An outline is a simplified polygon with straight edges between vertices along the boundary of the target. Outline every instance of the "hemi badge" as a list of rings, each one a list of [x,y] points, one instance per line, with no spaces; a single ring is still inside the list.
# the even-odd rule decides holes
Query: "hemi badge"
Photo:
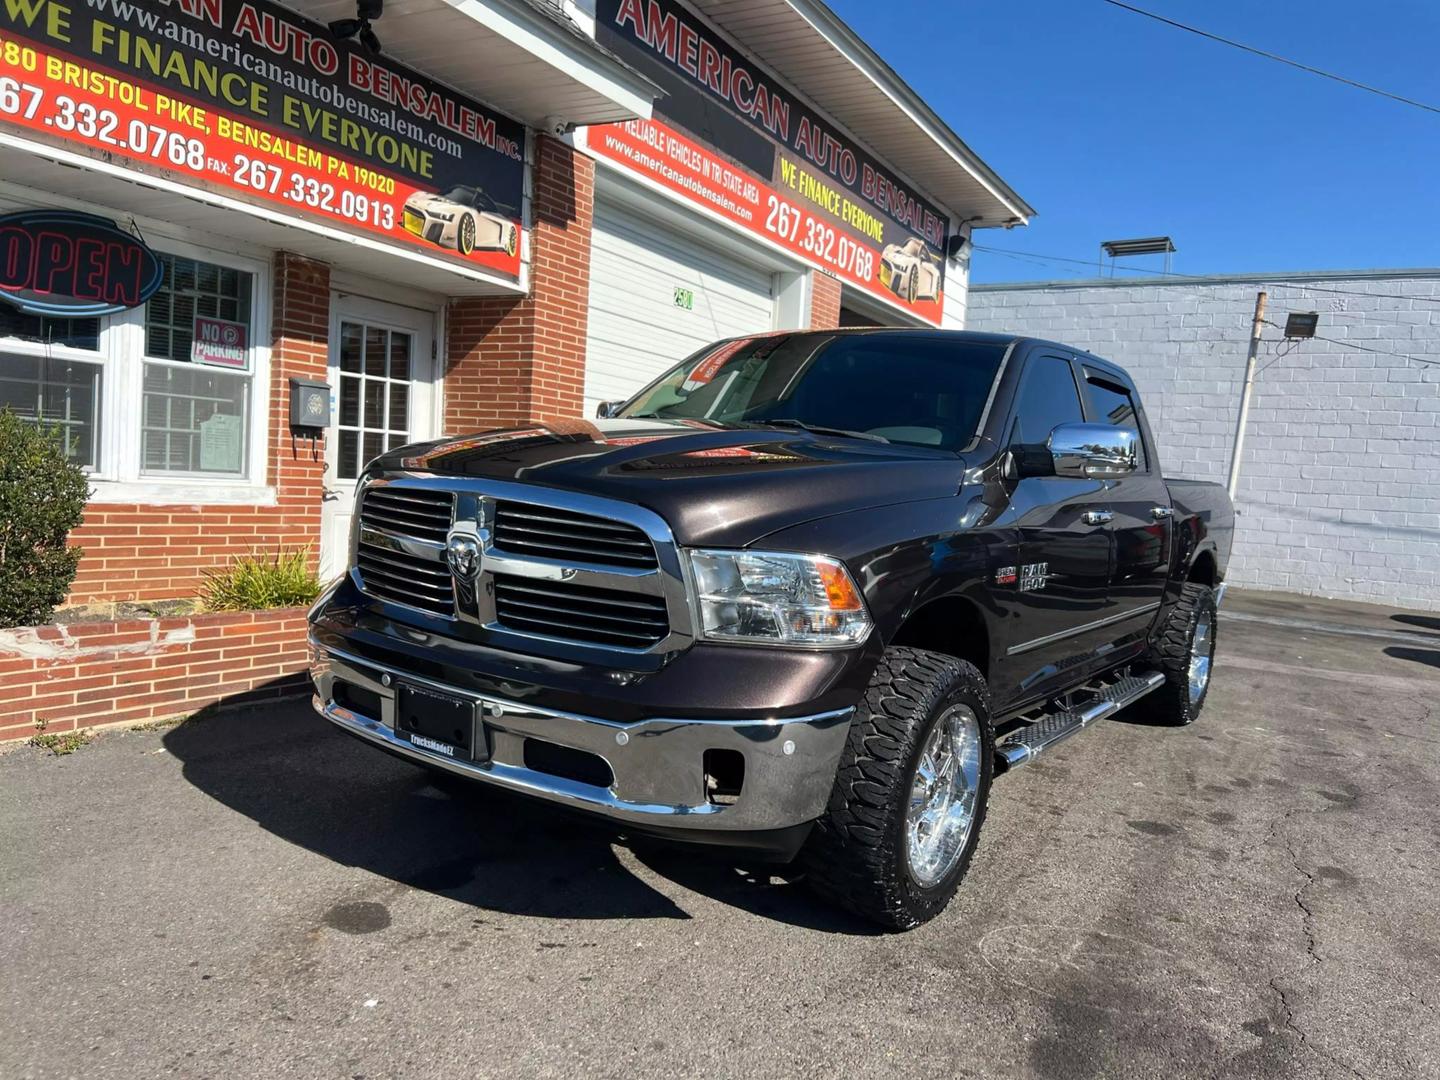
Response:
[[[995,577],[995,583],[998,585],[1008,585],[1013,584],[1018,580],[1017,569],[1015,566],[1008,566],[997,570]]]

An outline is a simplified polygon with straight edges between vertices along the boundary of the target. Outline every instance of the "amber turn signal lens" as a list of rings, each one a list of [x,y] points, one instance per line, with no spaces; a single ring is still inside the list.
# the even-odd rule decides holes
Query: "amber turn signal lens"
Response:
[[[862,609],[862,601],[850,577],[839,563],[821,561],[816,563],[816,567],[825,590],[831,609],[839,611],[853,611]]]

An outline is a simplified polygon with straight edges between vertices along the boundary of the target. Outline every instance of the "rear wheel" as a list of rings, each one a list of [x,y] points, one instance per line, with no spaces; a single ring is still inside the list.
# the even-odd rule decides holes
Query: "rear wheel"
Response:
[[[1152,642],[1150,658],[1153,665],[1165,675],[1165,682],[1142,700],[1141,707],[1153,719],[1167,724],[1187,725],[1197,718],[1207,699],[1217,640],[1217,612],[1213,591],[1205,585],[1192,582],[1184,585],[1180,598],[1170,610]]]
[[[811,887],[827,899],[886,927],[905,930],[929,920],[944,910],[968,868],[983,823],[993,770],[993,739],[985,678],[972,665],[940,654],[909,648],[887,648],[852,726],[828,806],[801,854],[801,866]]]

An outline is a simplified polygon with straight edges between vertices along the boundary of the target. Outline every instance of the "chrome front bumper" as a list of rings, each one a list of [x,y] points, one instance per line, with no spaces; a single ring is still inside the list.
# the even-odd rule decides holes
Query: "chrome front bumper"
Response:
[[[830,795],[853,708],[790,719],[724,720],[653,719],[627,724],[551,710],[472,693],[320,645],[310,640],[315,710],[337,726],[405,757],[473,779],[629,824],[674,829],[765,831],[797,826],[821,816]],[[395,733],[395,684],[402,681],[475,701],[489,740],[490,761],[458,761],[417,747]],[[526,767],[524,745],[528,737],[597,755],[609,765],[615,780],[607,789]],[[744,783],[734,803],[720,805],[708,799],[703,770],[703,753],[719,749],[738,750],[745,759]],[[333,690],[338,679],[368,691],[380,700],[380,716],[364,716],[336,703]]]

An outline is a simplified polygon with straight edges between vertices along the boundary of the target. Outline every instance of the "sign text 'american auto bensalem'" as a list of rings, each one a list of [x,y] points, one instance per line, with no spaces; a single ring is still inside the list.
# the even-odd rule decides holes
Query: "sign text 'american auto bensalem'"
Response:
[[[324,28],[268,0],[3,0],[0,4],[0,129],[14,126],[35,137],[243,200],[281,206],[289,211],[518,279],[525,136],[523,126],[421,75],[332,38]]]
[[[945,214],[894,177],[886,168],[676,0],[597,0],[597,37],[660,84],[668,93],[655,105],[655,119],[594,128],[586,138],[591,151],[651,179],[788,248],[839,277],[904,306],[932,322],[939,322],[943,288],[943,253],[949,224]]]

